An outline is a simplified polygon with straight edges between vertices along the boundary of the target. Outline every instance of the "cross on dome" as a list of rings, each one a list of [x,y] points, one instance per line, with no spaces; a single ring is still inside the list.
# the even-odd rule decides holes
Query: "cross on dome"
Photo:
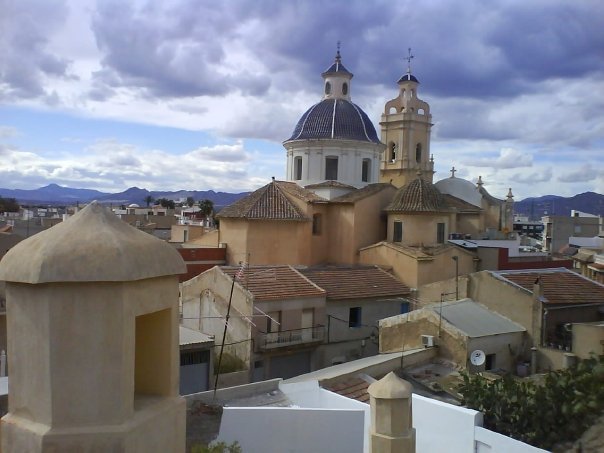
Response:
[[[453,166],[450,171],[451,173],[451,177],[453,178],[455,177],[455,173],[459,170],[456,170],[454,166]]]
[[[411,60],[416,57],[411,53],[411,48],[408,48],[408,56],[403,59],[406,60],[407,60],[407,74],[411,74]]]

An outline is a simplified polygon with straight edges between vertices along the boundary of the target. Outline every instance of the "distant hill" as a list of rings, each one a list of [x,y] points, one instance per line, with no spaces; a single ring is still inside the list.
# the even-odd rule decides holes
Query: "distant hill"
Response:
[[[107,194],[96,190],[86,189],[76,189],[64,187],[54,184],[49,185],[36,189],[29,190],[19,189],[8,189],[0,188],[0,196],[7,198],[14,198],[22,204],[27,203],[49,204],[60,203],[67,203],[74,204],[78,201],[88,201],[99,198]]]
[[[204,199],[211,199],[217,209],[231,204],[250,192],[236,193],[216,192],[212,190],[206,191],[150,191],[136,187],[130,188],[122,192],[114,193],[109,193],[88,189],[79,189],[63,187],[53,183],[47,186],[32,190],[14,189],[6,189],[0,188],[0,197],[15,198],[21,204],[34,204],[53,205],[84,203],[94,200],[107,204],[117,205],[134,203],[142,206],[146,205],[145,199],[149,194],[156,200],[162,198],[177,200],[192,197],[197,201]]]
[[[586,192],[568,198],[552,195],[528,198],[514,203],[514,212],[518,214],[527,215],[532,219],[539,219],[545,215],[559,215],[566,216],[570,215],[571,210],[576,210],[596,215],[604,216],[604,195],[592,192]]]

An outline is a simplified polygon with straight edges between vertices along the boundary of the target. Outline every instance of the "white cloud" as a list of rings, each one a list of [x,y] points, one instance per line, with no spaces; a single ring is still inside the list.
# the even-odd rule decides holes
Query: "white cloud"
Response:
[[[499,151],[499,156],[491,158],[487,157],[470,160],[466,165],[477,167],[486,167],[496,169],[506,169],[526,167],[531,167],[533,164],[533,160],[532,155],[512,148],[504,148]]]
[[[561,182],[583,182],[592,181],[598,178],[604,178],[604,169],[600,166],[595,166],[587,164],[583,164],[580,168],[576,168],[562,174],[556,179]]]
[[[94,188],[110,192],[116,192],[132,186],[144,187],[150,190],[201,190],[227,188],[233,192],[252,190],[267,181],[263,178],[250,176],[251,153],[245,149],[242,142],[205,147],[201,147],[191,151],[175,155],[159,149],[144,149],[114,140],[101,140],[86,148],[81,153],[73,154],[63,153],[63,157],[50,159],[35,153],[5,147],[3,157],[0,161],[0,180],[7,181],[22,179],[24,188],[31,188],[45,181],[49,181],[75,188]]]
[[[0,139],[7,139],[12,138],[18,136],[18,132],[17,128],[10,126],[6,126],[0,125]]]

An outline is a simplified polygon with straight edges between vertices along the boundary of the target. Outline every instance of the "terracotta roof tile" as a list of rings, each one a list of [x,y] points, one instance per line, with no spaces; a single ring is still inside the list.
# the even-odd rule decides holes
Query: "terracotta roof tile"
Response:
[[[574,272],[564,269],[539,269],[541,270],[519,271],[510,271],[496,272],[495,274],[531,292],[532,294],[535,281],[539,276],[543,289],[543,295],[547,299],[547,303],[554,304],[569,304],[604,303],[604,285],[588,279]]]
[[[326,292],[322,289],[314,284],[292,267],[287,265],[280,266],[250,266],[245,269],[243,278],[238,282],[244,287],[253,294],[255,301],[261,301],[280,300],[287,299],[317,297],[325,296]],[[233,279],[240,267],[230,266],[222,266],[221,269]]]
[[[370,399],[367,389],[369,387],[370,383],[359,377],[351,377],[335,383],[330,383],[324,386],[325,389],[346,397],[362,402],[368,403]]]
[[[395,187],[388,183],[373,183],[375,184],[370,184],[362,188],[338,197],[331,200],[331,203],[354,203],[360,200],[372,195],[380,192],[390,187]]]
[[[357,190],[356,187],[336,181],[332,180],[327,180],[329,181],[324,181],[319,183],[307,185],[303,187],[306,189],[323,188],[343,188],[348,189]]]
[[[350,299],[396,297],[409,295],[409,288],[387,272],[375,266],[367,267],[335,267],[327,266],[321,267],[298,269],[301,273],[318,286],[326,290],[328,299]]]
[[[386,211],[395,212],[438,212],[448,209],[444,197],[433,184],[419,177],[398,190],[389,206],[386,209]]]
[[[309,220],[301,211],[285,194],[281,183],[273,180],[272,182],[230,205],[222,209],[217,216],[219,218],[241,218],[254,219],[285,220],[304,221]]]

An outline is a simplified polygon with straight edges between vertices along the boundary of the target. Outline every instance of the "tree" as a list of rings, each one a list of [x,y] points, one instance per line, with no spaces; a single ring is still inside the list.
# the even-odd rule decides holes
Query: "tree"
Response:
[[[156,206],[157,205],[160,205],[165,208],[172,209],[176,208],[175,207],[175,202],[172,200],[170,200],[165,198],[161,198],[155,201]]]
[[[18,212],[20,208],[19,204],[18,203],[15,198],[4,198],[0,196],[0,213],[7,212]]]
[[[478,374],[473,375],[463,374],[464,383],[457,390],[464,396],[461,404],[484,413],[484,427],[535,446],[549,450],[560,442],[575,441],[591,426],[604,410],[604,355],[598,359],[594,357],[582,361],[575,367],[548,373],[541,383],[516,379],[508,375],[494,381],[490,381]]]
[[[186,204],[190,207],[192,207],[195,203],[195,201],[193,197],[189,196],[186,200]]]
[[[199,203],[200,213],[206,218],[207,218],[212,215],[213,212],[214,202],[208,199],[203,199],[205,200],[200,200]]]
[[[149,193],[144,199],[145,203],[146,201],[146,206],[149,207],[150,205],[154,200],[154,199]]]

